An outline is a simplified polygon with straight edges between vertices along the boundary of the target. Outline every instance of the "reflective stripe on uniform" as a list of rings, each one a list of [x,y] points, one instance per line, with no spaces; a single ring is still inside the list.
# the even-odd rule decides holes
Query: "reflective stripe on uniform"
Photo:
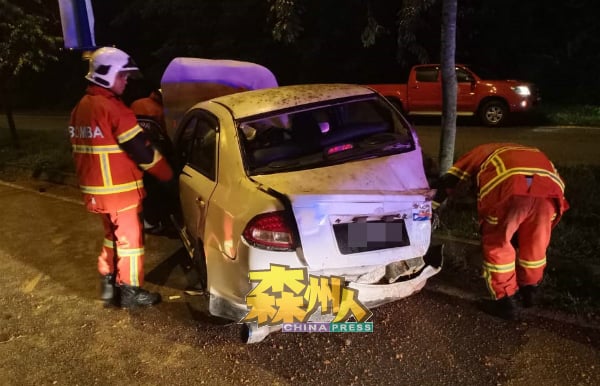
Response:
[[[129,264],[129,285],[134,286],[140,286],[138,271],[139,257],[144,255],[144,248],[142,247],[138,248],[127,249],[119,248],[118,250],[118,254],[120,258],[128,258]]]
[[[498,273],[504,273],[511,272],[515,270],[515,264],[514,262],[506,264],[492,264],[488,262],[484,262],[483,265],[485,271],[493,272]]]
[[[126,192],[143,187],[143,183],[141,179],[124,184],[113,185],[110,156],[112,154],[124,154],[123,150],[117,145],[100,145],[96,146],[92,145],[82,145],[72,144],[73,153],[84,154],[97,155],[100,163],[100,170],[103,186],[88,186],[82,185],[80,186],[83,193],[90,194],[109,194]],[[125,133],[126,134],[136,133],[140,131],[134,128]],[[153,160],[152,166],[156,163]]]
[[[546,265],[546,256],[542,259],[533,261],[529,260],[519,260],[518,262],[519,266],[523,267],[524,268],[533,269],[540,268]]]
[[[527,151],[536,153],[540,153],[540,149],[517,146],[505,146],[495,150],[480,167],[480,171],[486,169],[490,163],[494,166],[497,176],[490,180],[484,185],[482,185],[478,178],[477,185],[481,187],[478,194],[478,198],[481,199],[485,196],[502,182],[513,175],[522,175],[529,176],[536,175],[552,179],[560,188],[564,193],[564,183],[557,173],[543,168],[527,167],[516,167],[507,169],[502,158],[501,153],[514,150],[523,151]]]
[[[486,216],[485,219],[486,222],[492,225],[497,225],[498,223],[498,217],[492,216]]]
[[[139,258],[135,257],[129,259],[130,271],[130,285],[135,287],[139,286],[138,264],[138,259]]]
[[[498,165],[497,170],[499,174],[482,187],[479,192],[479,200],[486,196],[489,192],[506,179],[514,175],[536,175],[551,178],[561,189],[564,193],[564,184],[560,178],[555,174],[545,169],[533,168],[522,168],[522,167],[505,170],[503,164],[502,166]]]
[[[124,143],[130,140],[143,131],[139,125],[135,125],[135,126],[131,128],[131,129],[124,132],[117,136],[117,139],[118,143]]]
[[[498,171],[498,174],[500,174],[505,170],[502,162],[500,159],[500,164],[496,164],[498,163],[494,160],[498,160],[498,154],[506,151],[515,150],[523,151],[540,152],[539,149],[520,146],[503,146],[505,147],[500,147],[496,149],[493,153],[488,156],[485,162],[483,162],[480,168],[482,170],[487,168],[488,163],[494,163],[497,168],[501,168],[501,171]]]
[[[100,157],[100,166],[103,183],[104,187],[113,185],[112,180],[112,178],[110,166],[110,161],[107,154],[101,154]]]
[[[139,247],[141,248],[118,248],[118,253],[119,257],[123,257],[136,258],[144,254],[144,247]]]
[[[89,154],[97,154],[122,153],[123,151],[119,146],[115,145],[102,145],[98,146],[88,145],[83,145],[74,144],[72,147],[74,153]]]
[[[490,294],[492,294],[493,298],[496,299],[497,297],[492,284],[492,278],[490,272],[484,269],[483,272],[482,276],[483,276],[486,286]]]
[[[458,168],[454,166],[452,166],[448,171],[448,173],[457,177],[461,180],[465,180],[469,178],[470,176],[470,174],[469,173]]]
[[[154,148],[153,159],[150,163],[144,164],[139,164],[140,168],[145,171],[148,170],[157,164],[162,158],[161,154],[155,149]]]
[[[131,205],[117,210],[118,213],[121,213],[125,211],[133,209],[137,209],[139,206],[140,205],[136,203]]]
[[[80,186],[82,192],[86,194],[95,194],[99,195],[106,194],[110,194],[126,192],[142,188],[143,186],[143,180],[138,180],[124,184],[121,184],[109,186]]]
[[[107,248],[113,249],[114,247],[114,242],[111,240],[104,238],[103,242],[103,246]]]

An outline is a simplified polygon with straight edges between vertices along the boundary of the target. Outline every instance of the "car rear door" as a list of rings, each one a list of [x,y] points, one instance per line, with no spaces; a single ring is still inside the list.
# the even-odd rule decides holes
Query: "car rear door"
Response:
[[[207,111],[197,109],[190,112],[184,118],[177,144],[177,154],[182,168],[179,178],[180,200],[184,225],[187,233],[191,240],[203,239],[207,212],[210,200],[217,183],[217,167],[219,135],[217,119]]]
[[[414,77],[408,86],[409,108],[410,113],[417,114],[434,114],[441,111],[441,87],[439,66],[421,66],[415,68]]]
[[[476,79],[471,73],[464,68],[460,67],[456,67],[457,87],[457,111],[460,116],[469,113],[473,113],[477,108],[475,93],[475,85]]]

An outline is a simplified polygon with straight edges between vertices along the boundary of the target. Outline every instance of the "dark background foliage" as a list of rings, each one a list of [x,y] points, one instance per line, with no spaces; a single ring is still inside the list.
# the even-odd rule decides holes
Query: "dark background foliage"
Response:
[[[373,83],[405,81],[410,66],[423,61],[409,50],[398,51],[398,15],[404,1],[374,0],[302,0],[301,26],[303,30],[296,41],[290,44],[275,41],[272,34],[274,22],[269,16],[269,2],[265,0],[230,0],[224,1],[180,0],[174,1],[152,0],[94,0],[96,43],[100,45],[114,45],[132,55],[152,83],[158,84],[162,72],[170,60],[178,56],[237,59],[256,62],[271,68],[281,84],[327,82]],[[561,2],[505,0],[460,0],[459,5],[456,62],[468,64],[492,77],[530,80],[539,84],[545,102],[598,104],[600,100],[600,79],[594,71],[600,58],[600,28],[595,19],[599,9],[595,0],[566,0]],[[22,108],[66,108],[72,106],[81,94],[85,83],[82,77],[88,69],[79,52],[63,51],[59,54],[59,62],[50,64],[44,73],[22,77],[20,89],[14,97],[15,105]],[[440,18],[440,0],[419,17],[415,29],[416,43],[423,48],[429,62],[439,62]],[[361,40],[369,14],[382,26],[373,45],[365,47]],[[55,7],[55,19],[59,20],[57,2],[48,2],[48,7]]]

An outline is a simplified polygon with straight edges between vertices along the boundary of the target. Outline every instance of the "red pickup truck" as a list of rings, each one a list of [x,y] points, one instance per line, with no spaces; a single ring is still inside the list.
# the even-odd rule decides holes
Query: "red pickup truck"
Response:
[[[499,126],[505,122],[508,115],[515,112],[528,112],[539,103],[540,99],[537,89],[532,83],[514,80],[484,80],[464,65],[456,65],[457,86],[457,115],[462,116],[478,116],[482,123],[488,126]],[[406,114],[428,116],[441,115],[442,109],[442,95],[441,68],[439,64],[426,64],[412,67],[409,75],[408,84],[374,84],[369,86],[380,93],[399,108]]]

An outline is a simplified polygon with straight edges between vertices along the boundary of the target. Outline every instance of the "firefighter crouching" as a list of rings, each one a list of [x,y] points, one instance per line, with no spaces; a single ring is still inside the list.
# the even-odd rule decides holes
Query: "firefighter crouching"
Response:
[[[505,319],[515,319],[518,315],[518,307],[515,299],[517,292],[525,308],[535,305],[535,296],[546,266],[546,251],[550,241],[552,228],[556,225],[569,206],[564,196],[564,183],[551,162],[539,149],[511,143],[491,143],[478,146],[465,154],[440,178],[433,204],[436,213],[440,206],[460,181],[475,179],[478,193],[478,213],[483,252],[483,276],[494,301],[484,304],[484,311]]]
[[[149,292],[141,288],[144,280],[144,237],[140,215],[142,199],[145,195],[142,178],[145,171],[163,182],[172,181],[173,173],[165,158],[151,145],[140,127],[132,110],[127,107],[120,98],[127,84],[128,77],[139,74],[139,69],[129,55],[117,48],[105,47],[97,50],[92,54],[89,65],[89,71],[85,77],[89,82],[85,94],[72,111],[69,128],[69,133],[76,170],[85,205],[89,211],[100,214],[104,229],[104,237],[102,249],[98,259],[98,269],[101,276],[101,298],[108,303],[119,304],[124,308],[157,304],[161,299],[160,294]]]

